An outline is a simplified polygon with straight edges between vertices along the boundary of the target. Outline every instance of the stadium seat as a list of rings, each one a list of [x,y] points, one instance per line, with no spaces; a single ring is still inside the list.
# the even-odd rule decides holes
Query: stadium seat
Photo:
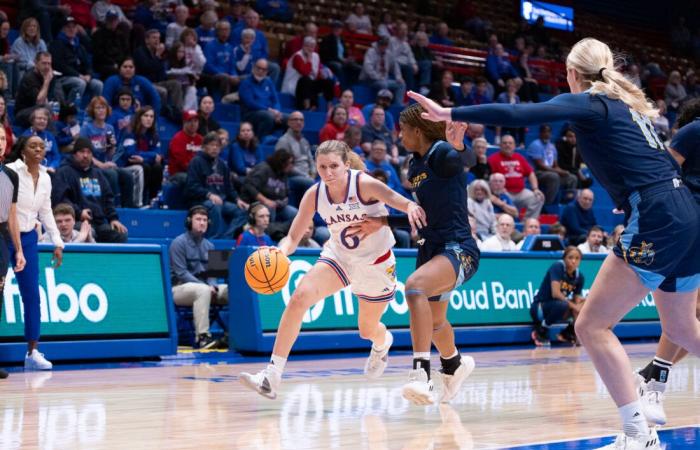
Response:
[[[237,104],[229,104],[217,103],[214,110],[213,115],[214,119],[220,122],[241,122],[241,117],[240,106]]]
[[[178,210],[145,210],[121,208],[117,210],[121,221],[128,229],[129,237],[169,238],[173,238],[183,232],[183,226],[187,212]]]

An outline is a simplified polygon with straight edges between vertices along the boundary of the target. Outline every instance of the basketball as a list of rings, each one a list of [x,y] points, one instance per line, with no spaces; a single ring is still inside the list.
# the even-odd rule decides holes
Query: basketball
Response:
[[[286,284],[289,278],[289,260],[280,252],[276,251],[272,251],[268,248],[260,248],[247,257],[244,272],[246,281],[252,290],[260,294],[270,295],[280,291]]]

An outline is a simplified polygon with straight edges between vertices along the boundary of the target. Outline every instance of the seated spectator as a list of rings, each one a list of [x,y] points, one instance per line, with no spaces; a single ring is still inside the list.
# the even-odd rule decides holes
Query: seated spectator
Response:
[[[362,111],[366,123],[370,121],[374,108],[377,106],[381,107],[385,112],[385,127],[393,133],[395,129],[395,121],[393,115],[388,111],[393,101],[393,95],[389,89],[383,89],[378,91],[375,102],[363,106]]]
[[[194,29],[198,38],[197,43],[204,50],[210,42],[216,40],[216,25],[218,22],[218,17],[216,11],[205,11],[200,17],[200,25]],[[230,21],[230,27],[235,26]]]
[[[88,53],[77,35],[77,25],[74,18],[70,16],[64,20],[62,30],[49,46],[49,50],[53,57],[53,67],[56,71],[61,73],[55,81],[54,94],[59,102],[65,103],[69,102],[74,103],[79,107],[81,106],[79,100],[85,97],[86,90],[90,92],[91,96],[100,96],[103,89],[103,82],[92,77],[92,68]]]
[[[497,44],[494,52],[487,55],[486,62],[486,71],[489,81],[495,86],[497,93],[505,90],[507,80],[514,79],[518,80],[518,85],[522,84],[518,73],[511,63],[508,55],[504,50],[502,44]]]
[[[105,17],[105,21],[99,24],[96,31],[92,35],[92,40],[93,48],[97,50],[93,55],[93,61],[94,69],[103,80],[118,73],[119,69],[119,63],[123,61],[130,53],[128,29],[119,26],[119,16],[116,11],[109,10]]]
[[[255,9],[266,19],[281,22],[291,22],[294,16],[294,14],[287,1],[288,0],[257,0]]]
[[[475,105],[488,104],[493,102],[493,98],[489,91],[487,79],[481,77],[476,78],[476,84],[474,89],[472,91],[470,96],[466,102],[466,104],[471,105]]]
[[[464,142],[467,147],[472,147],[475,141],[480,138],[485,140],[484,129],[485,129],[484,125],[475,123],[470,123],[467,131],[465,134]]]
[[[491,193],[491,201],[494,207],[494,211],[496,215],[507,214],[513,217],[514,219],[518,217],[518,210],[514,205],[513,201],[506,191],[506,177],[501,173],[491,173],[489,176],[489,186]]]
[[[556,146],[551,142],[551,134],[552,132],[550,124],[541,124],[539,131],[539,138],[530,143],[527,150],[527,154],[535,162],[535,171],[539,186],[542,187],[546,203],[551,204],[555,203],[559,192],[560,186],[572,193],[570,198],[573,197],[573,192],[576,188],[578,184],[578,180],[576,176],[563,169],[558,166],[558,158]]]
[[[567,245],[567,231],[565,227],[560,223],[556,222],[550,226],[548,234],[558,235],[561,239],[564,244]]]
[[[347,122],[349,126],[357,126],[361,127],[365,125],[366,121],[362,111],[358,107],[354,106],[354,95],[351,89],[345,89],[342,93],[338,104],[346,109],[348,117]],[[330,109],[327,114],[327,119],[331,120],[334,109]]]
[[[291,220],[298,212],[297,208],[289,205],[287,184],[289,176],[294,169],[294,156],[285,149],[277,150],[263,162],[254,167],[247,176],[241,194],[244,200],[249,203],[256,201],[261,202],[269,208],[271,216],[271,221],[285,222]]]
[[[212,222],[205,235],[214,238],[232,238],[234,231],[245,223],[248,204],[240,199],[230,180],[230,172],[227,164],[219,158],[221,147],[219,138],[216,132],[211,132],[204,137],[202,151],[197,153],[189,163],[185,192],[186,198],[190,205],[204,205]]]
[[[561,222],[566,228],[568,232],[567,239],[571,245],[576,245],[585,240],[591,227],[598,224],[593,211],[594,193],[589,189],[582,189],[579,193],[575,202],[568,203],[561,214]]]
[[[79,231],[75,229],[76,223],[76,214],[74,209],[69,203],[60,203],[53,208],[53,213],[56,224],[62,240],[65,243],[94,243],[96,242],[92,234],[92,228],[89,220],[82,220],[79,227]],[[52,243],[51,236],[46,232],[39,241],[46,243]]]
[[[74,145],[72,155],[67,158],[67,164],[62,165],[57,171],[53,180],[52,199],[52,204],[68,203],[78,213],[81,221],[87,221],[91,223],[97,242],[102,243],[125,243],[127,239],[127,229],[120,221],[114,206],[114,199],[109,183],[100,170],[92,164],[92,146],[89,140],[81,137],[77,139]]]
[[[264,161],[259,145],[259,141],[254,132],[251,122],[242,122],[239,128],[239,132],[236,139],[233,143],[229,156],[229,163],[231,168],[238,177],[242,179],[256,166]]]
[[[538,219],[534,218],[529,218],[524,221],[523,232],[521,238],[516,245],[517,250],[521,250],[527,236],[533,235],[537,235],[541,234],[541,225]]]
[[[236,246],[270,246],[274,245],[272,238],[266,232],[270,222],[270,212],[267,206],[259,202],[253,202],[248,209],[248,223],[244,226],[243,231],[238,237],[236,242]]]
[[[364,4],[358,1],[354,6],[352,11],[346,19],[345,22],[349,31],[353,33],[364,34],[373,34],[371,19],[365,12]]]
[[[35,109],[30,116],[30,127],[21,134],[21,136],[38,136],[44,141],[46,154],[44,161],[42,163],[50,173],[54,173],[59,166],[62,158],[59,149],[58,144],[53,133],[47,130],[49,122],[49,113],[48,109],[39,107]]]
[[[583,160],[576,146],[576,135],[572,128],[566,128],[561,139],[557,141],[556,145],[558,166],[562,169],[577,177],[577,187],[580,189],[589,187],[593,184],[593,180],[585,175],[582,170]]]
[[[133,19],[134,23],[142,26],[144,30],[157,29],[161,32],[165,32],[167,25],[167,16],[163,12],[164,4],[156,0],[140,0],[137,4],[133,14]]]
[[[345,107],[339,104],[332,108],[328,122],[322,127],[319,133],[319,144],[328,140],[344,140],[344,135],[349,126],[348,121],[348,113]]]
[[[242,0],[230,0],[229,3],[228,15],[225,16],[225,19],[231,23],[232,29],[240,25],[244,24],[244,15],[246,11],[247,7],[246,3]]]
[[[174,21],[168,24],[165,33],[165,48],[169,50],[174,44],[180,40],[181,33],[187,26],[187,20],[189,17],[189,9],[184,5],[178,5],[175,9]]]
[[[199,79],[203,71],[206,61],[202,48],[198,42],[197,34],[192,28],[185,28],[181,34],[179,42],[183,45],[185,56],[185,67],[188,67],[192,72],[196,79]]]
[[[297,208],[305,192],[313,185],[316,178],[316,166],[310,144],[307,139],[303,136],[302,131],[304,127],[304,115],[299,111],[293,111],[288,118],[288,129],[284,135],[278,140],[275,146],[275,152],[283,149],[292,154],[294,159],[294,166],[292,171],[289,176],[290,203]]]
[[[483,239],[490,237],[494,234],[496,222],[496,217],[493,205],[490,200],[491,196],[490,190],[486,181],[477,179],[470,183],[468,187],[468,206],[469,214],[475,218],[477,227],[476,230],[478,235]]]
[[[432,83],[432,74],[433,68],[438,69],[442,69],[442,63],[436,59],[429,46],[430,42],[427,33],[420,31],[415,34],[414,39],[415,43],[412,47],[412,51],[419,69],[417,82],[415,84],[423,95],[427,94]]]
[[[168,65],[166,73],[168,80],[178,83],[183,94],[183,108],[186,110],[196,110],[197,106],[197,92],[196,83],[198,76],[192,66],[187,64],[186,54],[185,49],[182,43],[177,42],[171,47],[168,59]]]
[[[147,204],[157,195],[161,188],[163,173],[163,153],[157,129],[154,110],[149,106],[144,106],[135,113],[131,126],[130,132],[126,133],[120,145],[119,154],[117,158],[125,160],[128,166],[137,165],[143,167],[144,181],[143,203]]]
[[[687,96],[686,90],[682,83],[682,79],[680,73],[674,69],[669,75],[668,81],[665,90],[665,102],[669,112],[675,113],[679,110],[682,103],[686,100]]]
[[[396,28],[396,35],[390,38],[390,50],[395,56],[401,70],[403,80],[405,80],[407,89],[413,90],[417,88],[416,80],[416,76],[420,76],[419,71],[419,67],[410,44],[408,34],[408,25],[402,21],[398,21]],[[390,36],[388,33],[384,36]]]
[[[488,163],[487,155],[488,143],[484,138],[478,138],[472,141],[472,149],[476,157],[476,164],[468,170],[474,175],[476,179],[488,180],[491,173],[490,167]]]
[[[500,151],[490,156],[488,160],[492,173],[501,173],[505,175],[506,181],[506,190],[517,208],[526,208],[525,217],[538,217],[544,203],[544,196],[538,187],[538,182],[535,173],[532,168],[523,156],[515,152],[515,142],[512,136],[507,135],[502,138],[500,146]],[[525,188],[525,177],[533,190]]]
[[[624,232],[625,226],[621,224],[619,224],[613,229],[613,233],[609,236],[608,243],[607,247],[611,249],[616,246],[623,232]]]
[[[114,128],[117,142],[121,142],[124,133],[128,131],[134,114],[135,114],[134,98],[130,88],[124,87],[119,90],[117,94],[117,100],[116,105],[112,109],[112,114],[108,116],[107,122]]]
[[[106,78],[103,96],[110,104],[114,109],[118,104],[119,99],[118,94],[123,88],[129,88],[134,98],[134,107],[137,109],[147,106],[159,113],[161,109],[161,99],[159,94],[152,83],[147,78],[135,74],[135,64],[133,58],[127,56],[120,64],[119,69],[119,73]]]
[[[10,24],[8,20],[0,15],[0,70],[7,80],[7,89],[11,95],[14,95],[15,88],[19,80],[18,77],[17,65],[15,63],[17,56],[12,53],[9,40]]]
[[[328,77],[321,63],[319,54],[315,51],[316,41],[313,37],[307,36],[303,42],[303,47],[292,56],[287,65],[282,85],[281,92],[294,95],[296,99],[296,108],[304,110],[315,110],[318,105],[318,95],[322,94],[329,105],[333,98],[334,81]]]
[[[385,37],[381,37],[369,47],[364,56],[362,72],[359,79],[364,81],[373,89],[377,90],[388,89],[393,93],[394,103],[400,106],[403,102],[405,91],[405,82],[402,77],[400,67],[394,55],[389,49],[389,39]]]
[[[527,45],[520,54],[517,62],[514,66],[520,78],[523,82],[519,89],[518,93],[522,101],[526,103],[534,102],[535,103],[539,102],[539,88],[537,80],[534,78],[529,60],[535,48],[531,45]]]
[[[253,46],[256,36],[255,30],[248,28],[241,31],[241,43],[233,49],[233,57],[237,75],[241,78],[251,75],[252,71],[253,63],[258,60],[261,56],[253,53]]]
[[[342,36],[343,26],[342,22],[335,20],[331,22],[331,34],[324,36],[319,47],[319,52],[322,63],[331,69],[338,78],[342,87],[346,88],[353,85],[357,81],[361,67],[347,50],[347,46]]]
[[[206,278],[205,272],[207,268],[209,252],[214,249],[214,245],[204,237],[209,231],[209,218],[207,209],[201,206],[195,206],[189,210],[185,226],[185,232],[174,239],[169,248],[170,270],[173,302],[179,306],[192,306],[195,337],[194,347],[200,349],[207,349],[216,346],[217,341],[213,339],[209,331],[209,317],[211,302],[220,305],[228,303],[228,286],[224,284],[217,284],[213,278]]]
[[[9,120],[9,114],[7,108],[6,102],[4,97],[0,96],[0,126],[5,130],[6,142],[6,148],[11,149],[15,140],[15,137],[13,133],[12,127]]]
[[[604,231],[598,226],[594,224],[588,231],[585,241],[576,247],[584,254],[594,253],[603,254],[609,253],[609,250],[606,246]]]
[[[243,120],[251,122],[254,126],[255,134],[260,137],[264,137],[270,134],[277,128],[285,128],[287,116],[282,113],[278,96],[273,81],[267,76],[268,70],[268,60],[260,59],[254,63],[252,76],[244,79],[239,89],[241,109]]]
[[[391,230],[396,242],[394,245],[395,248],[410,248],[411,244],[411,233],[405,229],[395,228],[394,226]],[[369,171],[370,176],[388,185],[389,181],[387,172],[380,168]],[[389,207],[387,207],[390,215],[404,215],[404,213]],[[351,169],[358,170],[367,171],[366,167],[363,169],[352,167],[352,161],[351,164]]]
[[[72,149],[73,143],[80,133],[81,127],[77,119],[78,112],[76,106],[72,104],[61,104],[59,111],[58,119],[54,122],[53,127],[56,131],[55,136],[57,147],[60,153],[69,153]]]
[[[574,328],[575,321],[583,305],[582,291],[584,283],[584,277],[578,269],[583,255],[577,248],[570,246],[564,250],[563,261],[557,261],[550,266],[530,307],[530,312],[533,322],[533,329],[531,337],[536,346],[550,346],[549,330],[550,326],[559,322],[568,321],[568,325],[557,337],[557,341],[576,344],[577,340]]]
[[[387,147],[385,141],[380,139],[378,139],[373,141],[365,163],[368,173],[378,169],[382,170],[386,173],[387,179],[387,185],[393,190],[407,197],[407,195],[401,184],[400,179],[393,166],[387,161]]]
[[[206,61],[203,71],[204,76],[203,80],[210,90],[216,90],[225,96],[236,90],[239,85],[241,80],[237,73],[236,67],[234,63],[234,46],[229,42],[231,30],[231,25],[226,21],[222,20],[216,23],[216,39],[207,44],[204,49],[204,53]]]
[[[506,83],[506,90],[497,96],[496,103],[515,104],[520,104],[520,99],[518,95],[517,96],[518,86],[516,79],[509,79]],[[500,141],[501,134],[511,134],[516,140],[517,147],[524,147],[525,143],[525,133],[526,129],[524,127],[516,128],[503,128],[497,125],[496,130],[495,142],[498,144]]]
[[[178,186],[184,187],[188,171],[189,163],[196,154],[202,150],[203,137],[197,131],[199,124],[199,116],[195,110],[184,110],[182,116],[182,129],[175,134],[170,142],[168,153],[168,163],[169,181]]]
[[[125,24],[129,28],[131,28],[131,21],[128,20],[120,6],[113,4],[111,0],[97,0],[93,5],[91,11],[92,16],[97,23],[102,23],[106,21],[107,12],[115,12],[119,19],[120,24]]]
[[[384,142],[386,148],[390,153],[391,164],[399,164],[399,151],[391,132],[385,125],[385,112],[382,107],[376,106],[373,110],[369,121],[362,129],[362,148],[366,155],[370,153],[373,144],[376,140],[380,140]]]
[[[136,73],[150,81],[160,97],[160,103],[164,114],[172,121],[177,122],[179,118],[179,111],[182,111],[183,105],[183,91],[182,86],[177,79],[167,79],[166,69],[167,55],[165,46],[160,40],[161,36],[160,31],[154,29],[146,31],[145,43],[134,51],[134,62],[136,69]],[[160,109],[155,113],[161,113]]]
[[[276,86],[278,83],[280,72],[280,65],[275,62],[270,60],[269,49],[267,38],[263,32],[259,29],[260,17],[258,13],[250,7],[245,13],[243,23],[238,25],[232,32],[230,39],[231,44],[235,47],[241,42],[241,33],[243,29],[247,28],[255,30],[256,36],[253,45],[253,53],[260,58],[264,58],[268,60],[268,75]]]
[[[18,71],[18,81],[22,79],[25,73],[32,71],[34,68],[36,57],[39,52],[47,52],[47,47],[45,42],[41,37],[41,35],[38,21],[33,17],[29,17],[22,22],[20,29],[19,35],[12,44],[11,51],[16,57],[15,63]]]
[[[321,245],[313,239],[314,231],[314,225],[312,221],[299,242],[298,247],[301,248],[321,248]]]
[[[361,146],[362,136],[362,129],[358,126],[350,126],[346,131],[344,137],[344,142],[358,155],[362,158],[365,156]]]
[[[507,214],[502,214],[497,218],[496,230],[496,234],[486,239],[482,243],[481,250],[485,252],[490,252],[513,251],[517,250],[516,245],[511,239],[511,236],[514,230],[514,222],[513,217]]]
[[[36,1],[25,1],[17,2],[19,7],[18,18],[21,21],[29,17],[33,17],[37,19],[40,25],[41,33],[44,37],[44,40],[48,43],[53,39],[52,24],[70,14],[71,8],[67,5],[62,4],[49,0],[38,0]]]
[[[397,32],[398,24],[395,24],[389,11],[385,10],[380,14],[380,22],[377,28],[377,35],[391,37],[398,33]]]
[[[449,28],[446,22],[440,22],[437,26],[434,33],[430,38],[430,43],[433,44],[449,46],[455,46],[455,42],[448,37],[449,33]]]
[[[205,136],[209,133],[217,130],[221,128],[218,122],[213,116],[215,105],[213,98],[210,96],[203,96],[200,100],[198,112],[199,118],[199,124],[198,133],[203,136]]]
[[[454,79],[451,71],[445,69],[442,73],[440,82],[435,84],[427,96],[445,107],[451,107],[455,105],[456,101],[456,96],[452,86]]]

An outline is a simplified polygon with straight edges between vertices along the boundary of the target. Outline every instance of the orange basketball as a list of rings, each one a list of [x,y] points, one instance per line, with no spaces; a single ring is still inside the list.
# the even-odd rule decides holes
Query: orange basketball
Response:
[[[286,284],[289,278],[289,261],[280,251],[272,251],[268,248],[260,248],[248,256],[245,264],[244,273],[246,281],[252,290],[260,294],[270,295],[280,291]]]

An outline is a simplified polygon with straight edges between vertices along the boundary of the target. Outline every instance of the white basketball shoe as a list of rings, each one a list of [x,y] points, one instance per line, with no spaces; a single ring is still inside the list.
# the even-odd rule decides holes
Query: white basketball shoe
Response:
[[[443,386],[440,397],[440,403],[447,403],[453,399],[456,396],[467,377],[471,374],[475,367],[475,361],[471,356],[463,355],[461,358],[461,363],[453,375],[444,374],[441,369],[439,373],[442,377]]]
[[[242,385],[269,399],[275,399],[281,383],[281,375],[270,363],[266,368],[254,375],[244,372],[239,375],[239,379]]]
[[[34,349],[31,353],[25,356],[24,366],[25,370],[51,370],[53,366],[51,362],[44,358],[44,354],[39,352],[38,350]]]
[[[639,386],[639,393],[642,406],[642,410],[646,418],[650,423],[660,425],[665,425],[667,421],[666,414],[663,407],[663,400],[666,387],[666,383],[661,383],[653,380],[646,382],[641,382]]]
[[[630,437],[620,433],[616,438],[614,442],[596,450],[660,450],[661,448],[658,435],[655,429],[650,429],[650,433],[646,436],[634,437]]]
[[[375,379],[380,377],[384,372],[388,364],[388,353],[393,342],[393,336],[387,329],[385,338],[384,349],[381,351],[376,351],[372,347],[364,368],[364,374],[369,379]]]
[[[421,368],[410,370],[409,373],[409,381],[402,387],[402,394],[405,399],[418,406],[430,405],[434,403],[433,390],[433,384],[432,380],[429,380],[426,371]]]

